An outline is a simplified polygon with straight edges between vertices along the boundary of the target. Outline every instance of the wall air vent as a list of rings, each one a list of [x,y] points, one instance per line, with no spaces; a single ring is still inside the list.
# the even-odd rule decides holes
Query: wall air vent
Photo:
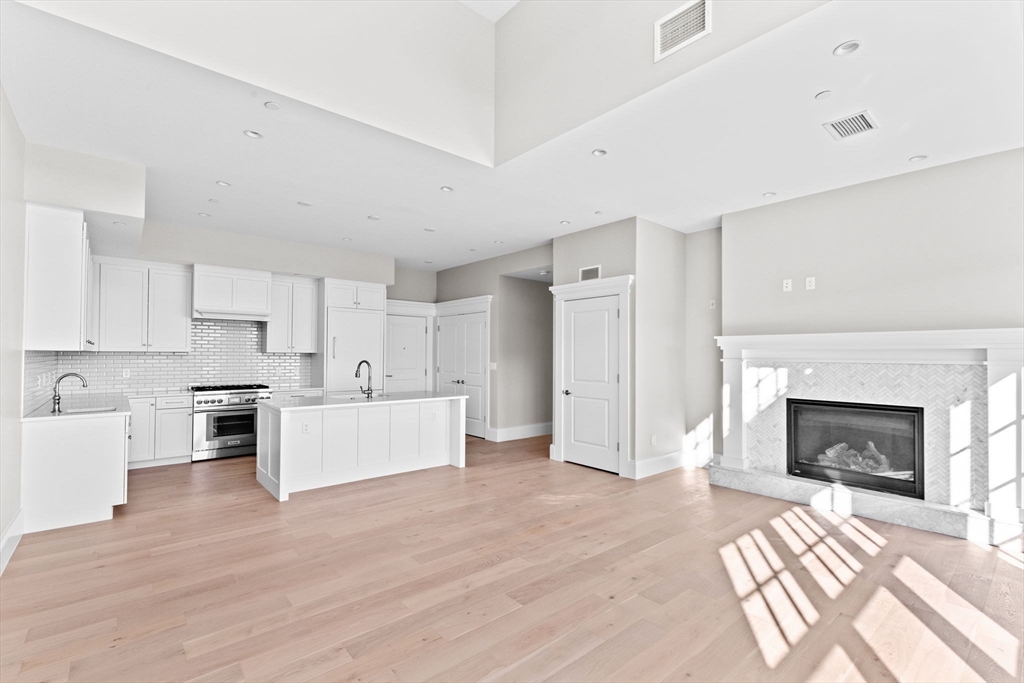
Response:
[[[857,114],[838,120],[824,124],[823,127],[837,140],[846,138],[876,129],[878,125],[873,118],[866,110]]]
[[[711,0],[691,0],[657,22],[654,26],[654,41],[655,49],[654,62],[658,61],[711,32]]]
[[[601,275],[601,268],[600,264],[595,266],[585,267],[579,269],[579,281],[581,282],[594,279],[600,279]]]

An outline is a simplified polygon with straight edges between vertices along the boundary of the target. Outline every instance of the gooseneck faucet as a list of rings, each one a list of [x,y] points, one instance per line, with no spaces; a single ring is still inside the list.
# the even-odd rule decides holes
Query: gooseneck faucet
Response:
[[[54,385],[52,401],[53,406],[50,414],[59,414],[61,398],[59,391],[61,381],[67,377],[72,376],[80,379],[83,387],[88,387],[88,382],[83,376],[77,373],[65,373],[57,379]]]
[[[372,367],[369,361],[364,359],[359,362],[355,374],[356,379],[360,377],[361,368],[364,363],[367,367],[367,385],[365,389],[360,385],[360,390],[368,399],[372,399],[373,395],[372,380]]]

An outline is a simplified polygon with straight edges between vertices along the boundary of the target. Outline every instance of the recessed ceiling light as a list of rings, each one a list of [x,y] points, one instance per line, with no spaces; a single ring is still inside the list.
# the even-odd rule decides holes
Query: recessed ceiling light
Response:
[[[570,223],[570,221],[562,220],[564,221],[560,221],[560,224],[565,225],[569,225]]]
[[[126,223],[119,221],[115,221],[114,220],[113,225],[118,226],[125,226],[126,224]]]
[[[474,248],[469,249],[470,252],[474,252],[477,250]]]
[[[845,56],[854,52],[861,46],[861,42],[858,40],[851,40],[843,43],[838,46],[832,51],[835,56]]]
[[[424,263],[427,264],[431,264],[434,262],[430,260],[425,260]]]
[[[592,150],[592,155],[597,156],[603,156],[607,154],[607,151],[603,149],[596,149]]]
[[[453,190],[453,188],[448,186],[442,186],[440,189],[445,192],[452,192]]]
[[[350,238],[345,237],[341,239],[343,240],[342,241],[350,242],[353,240]]]
[[[765,192],[764,194],[763,192],[763,197],[772,197],[776,195],[776,193],[774,192]]]
[[[548,275],[549,273],[549,271],[545,271],[547,270],[543,271],[540,271],[539,275]]]
[[[435,232],[435,229],[431,228],[424,228],[424,231],[430,233]]]
[[[269,110],[273,110],[275,111],[280,109],[280,107],[277,103],[270,101],[264,103],[265,108]]]
[[[367,218],[374,221],[380,220],[380,217],[376,215],[368,215]]]
[[[257,139],[264,137],[262,134],[256,131],[247,129],[243,131],[243,134],[250,138]]]
[[[296,203],[300,206],[306,207],[310,207],[311,203],[303,201],[299,201]]]
[[[210,217],[210,214],[201,212],[198,215],[205,218],[208,217]]]
[[[493,242],[495,243],[493,244],[503,244],[503,241],[497,240]]]
[[[926,155],[917,155],[910,158],[909,159],[910,162],[919,162],[924,160],[928,158]]]
[[[823,91],[819,92],[813,97],[819,101],[828,99],[832,95],[832,91],[828,90]]]
[[[219,203],[220,200],[215,198],[210,198],[208,201],[212,203]]]
[[[218,180],[217,182],[216,180],[216,184],[223,187],[230,187],[231,183],[222,180]]]
[[[594,211],[595,215],[601,215],[603,212],[600,210]]]

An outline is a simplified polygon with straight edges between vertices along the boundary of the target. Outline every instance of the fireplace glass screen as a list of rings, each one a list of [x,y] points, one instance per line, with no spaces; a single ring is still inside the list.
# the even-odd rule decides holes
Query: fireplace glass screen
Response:
[[[833,482],[841,482],[870,489],[923,498],[922,461],[923,408],[788,399],[788,469],[790,474]]]

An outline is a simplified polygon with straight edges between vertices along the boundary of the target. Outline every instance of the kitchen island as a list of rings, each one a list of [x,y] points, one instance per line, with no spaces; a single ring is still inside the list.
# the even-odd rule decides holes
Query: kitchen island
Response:
[[[287,500],[290,493],[439,466],[465,467],[465,396],[444,395],[434,392],[408,392],[373,395],[372,399],[359,395],[329,393],[324,396],[302,397],[281,396],[258,404],[257,479],[279,502]]]

